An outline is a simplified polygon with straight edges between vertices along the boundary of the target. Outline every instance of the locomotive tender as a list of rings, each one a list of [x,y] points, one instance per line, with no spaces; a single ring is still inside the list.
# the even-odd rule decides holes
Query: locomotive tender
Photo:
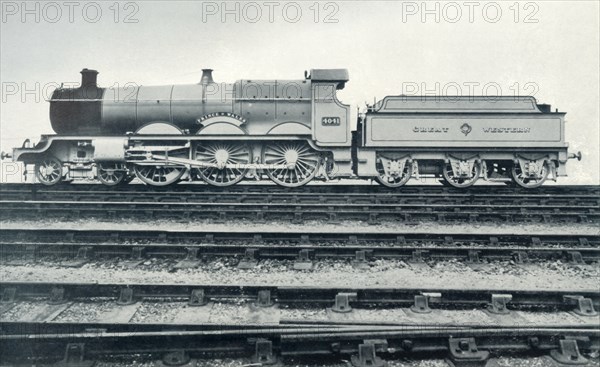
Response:
[[[204,69],[199,84],[159,86],[128,86],[120,88],[100,88],[97,84],[97,70],[82,69],[82,84],[77,88],[57,88],[50,99],[50,119],[55,135],[43,135],[39,144],[13,149],[12,160],[35,166],[35,177],[46,186],[76,179],[96,179],[107,186],[125,183],[136,177],[147,185],[164,186],[183,180],[201,180],[211,185],[226,186],[245,180],[270,180],[280,185],[291,187],[301,186],[315,179],[350,178],[375,179],[384,186],[400,187],[413,178],[429,177],[442,178],[443,183],[457,187],[468,187],[480,179],[517,184],[524,187],[539,187],[547,179],[566,175],[566,163],[569,158],[581,158],[581,154],[568,154],[564,134],[564,112],[550,112],[550,105],[537,104],[534,97],[491,97],[387,96],[358,115],[357,129],[353,131],[350,125],[350,107],[337,100],[336,93],[350,80],[346,69],[314,69],[301,80],[239,80],[234,83],[214,83],[211,69]]]

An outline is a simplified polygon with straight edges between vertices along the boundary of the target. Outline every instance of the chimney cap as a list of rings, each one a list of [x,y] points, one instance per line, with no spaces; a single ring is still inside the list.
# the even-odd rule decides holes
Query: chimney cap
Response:
[[[85,68],[80,72],[82,76],[80,88],[97,88],[97,79],[98,71],[90,69]]]
[[[203,68],[202,71],[202,76],[200,82],[200,84],[207,85],[205,84],[210,84],[214,83],[213,76],[212,78],[212,73],[213,69],[207,69]]]

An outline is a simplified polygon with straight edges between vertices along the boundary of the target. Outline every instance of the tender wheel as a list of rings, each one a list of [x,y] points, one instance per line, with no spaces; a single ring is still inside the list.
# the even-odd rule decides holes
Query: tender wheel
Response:
[[[285,166],[280,168],[270,168],[266,170],[267,174],[273,182],[286,187],[298,187],[304,185],[312,180],[318,170],[320,159],[318,153],[314,150],[305,141],[293,141],[291,142],[280,142],[268,144],[263,148],[262,155],[262,159],[264,164],[276,166]]]
[[[121,163],[99,163],[97,166],[97,176],[99,181],[103,184],[107,186],[114,186],[119,184],[123,182],[125,178],[127,173],[125,165]]]
[[[225,142],[203,144],[197,147],[195,154],[195,160],[205,163],[218,165],[215,167],[206,167],[198,168],[197,171],[204,181],[212,185],[219,186],[228,186],[236,184],[244,178],[248,168],[227,167],[226,165],[249,164],[252,162],[252,153],[248,146]]]
[[[445,180],[448,184],[454,187],[459,188],[465,188],[471,186],[478,180],[481,173],[481,168],[478,163],[474,163],[469,176],[455,176],[450,162],[444,166],[442,173]]]
[[[378,173],[377,179],[380,184],[392,188],[396,188],[405,185],[409,181],[412,176],[412,164],[406,163],[401,175],[392,175],[386,174],[382,162],[378,162],[376,166]]]
[[[149,185],[158,186],[165,186],[173,184],[179,181],[185,171],[184,167],[175,166],[153,165],[135,165],[135,174],[141,181]]]
[[[512,170],[512,175],[515,183],[520,186],[526,188],[536,188],[541,186],[546,180],[548,176],[549,172],[548,168],[546,164],[542,167],[540,177],[538,178],[533,178],[525,175],[521,169],[520,164],[514,164]]]
[[[35,166],[35,174],[37,179],[43,184],[48,186],[57,184],[61,180],[62,176],[62,164],[57,158],[51,157],[39,162]]]

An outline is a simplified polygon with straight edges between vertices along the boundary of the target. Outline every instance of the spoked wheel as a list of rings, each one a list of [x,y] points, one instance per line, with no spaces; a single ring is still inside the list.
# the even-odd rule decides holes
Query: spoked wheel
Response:
[[[149,185],[158,186],[165,186],[176,183],[181,178],[185,171],[184,167],[177,166],[155,165],[135,165],[135,174],[141,181]]]
[[[392,175],[386,174],[385,170],[382,163],[377,163],[376,167],[378,172],[377,181],[382,185],[392,188],[396,188],[405,185],[410,179],[412,175],[412,164],[406,163],[403,170],[401,174],[397,175]]]
[[[298,187],[304,185],[312,180],[318,170],[320,159],[318,152],[314,151],[305,141],[292,141],[290,142],[277,142],[269,144],[263,147],[262,155],[263,163],[268,165],[285,167],[269,168],[266,170],[267,174],[273,182],[286,187]]]
[[[525,175],[521,168],[519,164],[514,164],[512,170],[512,175],[515,183],[520,186],[526,188],[536,188],[541,186],[545,182],[548,177],[549,171],[546,164],[543,165],[540,176],[536,178]]]
[[[228,186],[236,184],[244,178],[248,168],[233,167],[229,165],[235,165],[250,164],[252,161],[252,153],[248,146],[234,143],[224,142],[219,142],[215,143],[207,143],[197,147],[195,154],[195,159],[200,162],[217,166],[215,167],[202,167],[197,169],[198,174],[202,177],[203,180],[212,185],[219,186]]]
[[[99,163],[97,166],[97,176],[99,181],[103,184],[107,186],[114,186],[119,184],[123,182],[127,174],[126,168],[123,163],[112,163],[107,162],[103,163]]]
[[[481,173],[481,168],[478,163],[474,163],[469,176],[455,176],[450,162],[444,166],[443,171],[443,176],[446,182],[450,185],[457,188],[465,188],[473,185],[478,179]]]
[[[56,184],[61,181],[62,175],[62,164],[57,158],[51,157],[35,164],[35,173],[36,177],[42,184],[50,186]]]

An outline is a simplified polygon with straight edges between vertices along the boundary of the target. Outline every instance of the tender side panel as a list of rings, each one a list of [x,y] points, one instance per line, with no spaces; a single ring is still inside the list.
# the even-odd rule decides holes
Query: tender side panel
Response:
[[[365,128],[365,147],[438,147],[442,146],[457,147],[505,147],[510,146],[543,147],[564,147],[564,122],[562,114],[476,115],[464,115],[404,114],[400,115],[379,114],[368,116]]]

